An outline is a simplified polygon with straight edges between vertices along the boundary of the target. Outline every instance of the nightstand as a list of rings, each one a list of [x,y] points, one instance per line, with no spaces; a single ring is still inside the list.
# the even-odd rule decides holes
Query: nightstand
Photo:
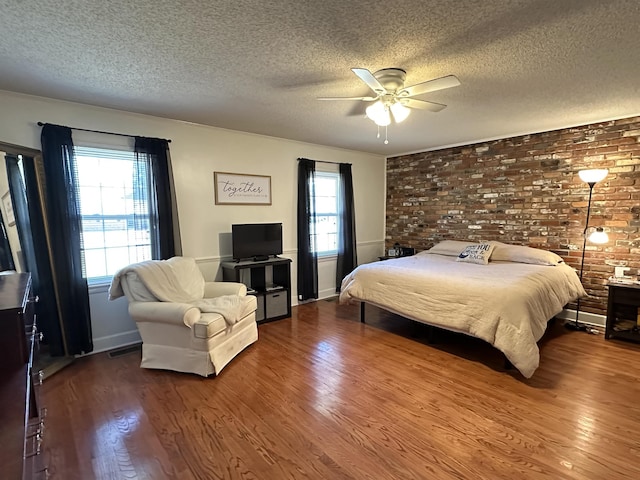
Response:
[[[627,284],[617,283],[610,281],[607,285],[609,290],[608,297],[608,303],[605,336],[606,339],[615,338],[620,338],[640,342],[640,309],[640,285],[636,284]]]

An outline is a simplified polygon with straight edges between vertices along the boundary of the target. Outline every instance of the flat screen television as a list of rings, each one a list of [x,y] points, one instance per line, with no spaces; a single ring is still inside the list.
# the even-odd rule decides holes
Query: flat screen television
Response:
[[[251,259],[257,261],[266,260],[271,256],[282,254],[282,223],[259,223],[255,224],[232,224],[232,253],[234,260]]]

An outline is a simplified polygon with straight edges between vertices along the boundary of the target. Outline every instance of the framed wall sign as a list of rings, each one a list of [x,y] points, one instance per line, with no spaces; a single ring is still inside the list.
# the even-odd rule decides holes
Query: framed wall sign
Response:
[[[215,205],[271,205],[271,176],[239,174],[223,172],[214,172]]]
[[[7,226],[11,226],[15,225],[15,218],[9,190],[2,197],[2,201],[6,217]]]

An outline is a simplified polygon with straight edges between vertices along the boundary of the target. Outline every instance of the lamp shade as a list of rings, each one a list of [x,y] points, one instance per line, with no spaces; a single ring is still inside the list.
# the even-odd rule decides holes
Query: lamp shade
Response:
[[[366,108],[366,113],[367,117],[375,122],[379,126],[388,126],[391,122],[389,111],[381,101],[378,101]]]
[[[587,170],[580,170],[578,173],[582,181],[589,184],[593,183],[594,184],[602,180],[606,177],[608,173],[608,169],[589,169]]]
[[[403,121],[408,117],[410,113],[410,109],[398,102],[396,102],[391,105],[390,109],[393,115],[395,122],[399,123]]]
[[[605,232],[604,231],[602,227],[597,227],[589,236],[589,241],[592,243],[599,244],[603,244],[608,242],[609,240],[607,233]]]

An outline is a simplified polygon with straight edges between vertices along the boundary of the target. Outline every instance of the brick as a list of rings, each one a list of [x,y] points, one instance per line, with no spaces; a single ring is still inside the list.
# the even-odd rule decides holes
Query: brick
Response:
[[[640,137],[640,129],[634,129],[636,130],[631,130],[627,131],[622,134],[623,137]]]

